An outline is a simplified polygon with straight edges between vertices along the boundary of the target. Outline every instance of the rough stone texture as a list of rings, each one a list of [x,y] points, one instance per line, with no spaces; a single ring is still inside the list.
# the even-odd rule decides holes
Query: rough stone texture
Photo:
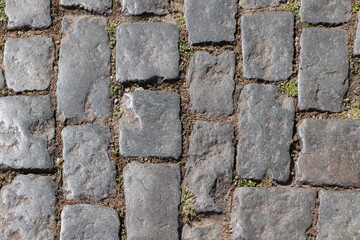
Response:
[[[116,60],[116,78],[118,82],[139,81],[143,81],[156,78],[171,79],[176,79],[179,75],[179,52],[178,47],[179,31],[176,25],[168,23],[136,23],[134,24],[122,24],[117,29]]]
[[[320,200],[319,217],[317,225],[318,231],[316,240],[355,239],[360,239],[360,207],[359,209],[360,201],[360,192],[347,192],[331,191],[321,190],[319,194]]]
[[[192,227],[188,224],[185,225],[182,232],[182,240],[219,240],[223,239],[223,237],[221,225],[219,225],[213,222],[207,221],[203,221],[205,222],[198,222],[200,223],[192,222]]]
[[[239,136],[237,162],[236,170],[238,175],[244,178],[261,180],[265,177],[270,177],[275,180],[283,182],[288,180],[290,172],[290,157],[289,150],[292,139],[295,110],[293,99],[285,96],[278,87],[271,85],[250,84],[245,86],[240,96],[239,109],[240,109],[239,122]]]
[[[228,116],[234,113],[234,96],[235,84],[234,80],[235,72],[235,53],[226,51],[217,57],[203,51],[198,51],[191,60],[187,72],[186,79],[190,94],[192,112],[203,114],[209,117],[213,117]]]
[[[168,13],[167,9],[170,5],[168,0],[149,0],[145,1],[141,0],[122,0],[122,11],[124,14],[135,15],[140,15],[146,13],[151,13],[159,15],[163,15]]]
[[[256,9],[263,8],[276,7],[280,5],[281,3],[285,3],[287,1],[285,0],[240,0],[240,7],[244,8],[245,9]]]
[[[110,88],[109,84],[110,72],[110,50],[108,46],[109,37],[107,31],[107,19],[102,17],[80,16],[64,16],[62,23],[62,28],[63,36],[60,49],[59,64],[59,74],[57,83],[58,117],[60,121],[71,120],[94,122],[102,122],[110,117]]]
[[[301,51],[300,52],[300,61],[298,79],[299,105],[298,106],[300,110],[315,110],[335,112],[341,112],[343,106],[342,101],[348,89],[349,83],[348,77],[349,73],[348,42],[347,31],[342,29],[308,28],[303,30],[300,40]]]
[[[300,140],[301,151],[296,162],[296,180],[300,182],[316,185],[335,185],[347,187],[360,187],[360,149],[359,145],[360,141],[358,136],[360,135],[360,121],[356,120],[333,120],[311,119],[304,119],[298,129],[298,133]]]
[[[251,188],[245,187],[243,188],[237,188],[234,193],[233,206],[232,208],[231,219],[233,233],[232,240],[249,239],[257,239],[276,240],[280,239],[297,240],[303,240],[307,239],[306,234],[307,229],[312,225],[312,211],[315,207],[316,189],[290,188]]]
[[[236,23],[235,16],[237,12],[237,6],[238,0],[185,0],[185,12],[186,26],[189,33],[189,43],[194,44],[208,42],[231,42],[235,40]]]
[[[5,87],[5,81],[2,70],[0,68],[0,90],[4,89]]]
[[[33,96],[11,96],[0,98],[0,169],[8,169],[8,168],[24,170],[44,170],[53,168],[53,162],[52,158],[53,148],[53,143],[55,132],[55,124],[51,101],[49,96],[31,97]]]
[[[91,125],[81,126],[67,127],[62,130],[63,150],[63,156],[64,160],[63,169],[63,181],[66,199],[74,200],[93,200],[98,201],[108,197],[116,192],[115,187],[116,183],[115,179],[116,175],[115,163],[111,161],[109,157],[110,139],[111,137],[110,128],[106,126]]]
[[[349,21],[351,17],[352,11],[352,0],[301,0],[300,14],[302,22],[308,22],[314,24],[321,24],[319,23],[328,24],[340,24]]]
[[[54,239],[54,235],[56,230],[56,222],[55,218],[56,204],[56,199],[55,194],[57,186],[51,179],[51,177],[30,175],[19,175],[13,180],[11,184],[5,186],[1,189],[0,196],[0,239]]]
[[[60,5],[66,7],[79,7],[92,12],[100,14],[107,13],[111,13],[112,7],[112,0],[60,0]]]
[[[187,169],[184,182],[189,186],[189,190],[196,199],[196,201],[193,207],[196,212],[224,212],[228,209],[224,198],[232,183],[232,175],[235,150],[233,145],[234,135],[234,128],[231,124],[216,122],[197,121],[194,126],[194,130],[191,134],[188,158],[185,168]]]
[[[138,90],[130,93],[125,93],[120,103],[122,115],[119,125],[120,133],[119,141],[120,149],[120,154],[127,157],[132,156],[139,156],[146,157],[150,156],[163,157],[172,157],[177,159],[180,155],[182,151],[181,124],[179,116],[180,112],[180,95],[172,92]]]
[[[356,34],[355,38],[354,43],[353,55],[355,56],[359,56],[360,54],[360,16],[358,12],[358,22],[357,27]]]
[[[241,21],[242,50],[243,62],[243,76],[246,78],[256,78],[269,81],[285,80],[291,76],[292,70],[294,47],[294,16],[289,12],[265,12],[257,14],[242,16]]]
[[[7,28],[10,29],[19,29],[28,28],[41,29],[49,27],[52,23],[50,13],[50,0],[5,0],[6,5],[5,9],[5,13],[8,18],[7,23],[8,21]]]
[[[100,239],[113,240],[117,240],[120,238],[118,236],[120,228],[120,222],[118,214],[114,209],[107,207],[98,205],[80,204],[75,205],[65,205],[62,211],[61,216],[61,225],[60,240],[70,240],[74,239],[83,240],[95,240]]]
[[[126,165],[123,172],[125,198],[126,204],[126,231],[128,240],[147,239],[154,239],[163,240],[178,239],[178,209],[180,202],[180,180],[181,176],[179,166],[175,164],[153,164],[149,163],[141,164],[135,161]]]
[[[9,39],[5,42],[4,59],[4,68],[8,87],[16,92],[39,90],[46,90],[50,85],[51,77],[53,73],[53,65],[55,56],[55,48],[54,43],[51,38],[39,37],[34,37],[32,38],[15,38]]]

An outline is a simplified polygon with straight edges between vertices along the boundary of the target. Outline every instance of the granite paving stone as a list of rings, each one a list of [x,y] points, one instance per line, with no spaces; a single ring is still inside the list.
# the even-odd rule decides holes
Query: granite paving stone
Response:
[[[357,20],[358,20],[356,33],[354,42],[353,51],[353,55],[356,56],[360,56],[360,16],[358,13]]]
[[[3,90],[5,87],[5,80],[3,74],[3,72],[0,68],[0,90]]]
[[[210,221],[204,221],[202,222],[192,222],[191,225],[187,224],[183,227],[182,236],[181,240],[219,240],[223,239],[223,235],[221,225],[218,224]]]
[[[79,7],[91,12],[99,14],[107,13],[111,13],[112,9],[112,0],[60,0],[60,6],[69,7]]]
[[[240,7],[244,8],[245,9],[258,9],[263,8],[278,7],[281,3],[285,3],[287,1],[285,0],[240,0]]]
[[[160,15],[164,15],[168,13],[167,9],[170,5],[168,0],[149,0],[145,1],[141,0],[122,0],[122,10],[123,14],[134,15],[142,15],[140,14],[150,13]]]

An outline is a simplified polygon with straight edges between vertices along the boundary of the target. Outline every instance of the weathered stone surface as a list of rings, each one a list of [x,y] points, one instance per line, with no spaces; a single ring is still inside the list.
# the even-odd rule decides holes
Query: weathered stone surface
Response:
[[[115,192],[115,187],[116,183],[115,179],[116,175],[115,163],[111,161],[109,157],[110,139],[111,137],[110,128],[106,126],[90,125],[79,126],[67,127],[62,130],[63,150],[64,163],[63,166],[63,181],[66,198],[71,200],[75,199],[80,200],[93,200],[98,201],[108,197]]]
[[[298,159],[296,162],[296,180],[303,183],[308,183],[316,185],[335,185],[347,187],[360,187],[360,149],[359,145],[360,141],[358,136],[360,135],[360,121],[356,120],[332,120],[310,119],[304,119],[298,130],[300,141],[301,151]]]
[[[112,0],[60,0],[60,5],[66,7],[79,7],[92,12],[100,14],[107,13],[111,13],[112,5]]]
[[[8,29],[15,29],[30,28],[41,29],[49,27],[52,23],[50,13],[50,0],[5,0],[6,5],[5,9],[5,13],[8,18],[7,25]]]
[[[209,42],[231,42],[235,40],[236,23],[235,16],[237,12],[237,0],[185,0],[185,12],[186,26],[189,33],[189,42],[193,44]]]
[[[203,51],[198,51],[191,60],[187,72],[186,79],[190,94],[192,112],[203,114],[209,117],[213,117],[228,116],[234,113],[234,96],[235,84],[234,80],[235,72],[235,53],[226,51],[217,57]]]
[[[241,21],[242,50],[243,60],[243,76],[246,78],[256,78],[269,81],[285,80],[292,75],[292,68],[294,48],[294,16],[289,12],[265,12],[257,14],[242,16]]]
[[[313,24],[317,24],[321,23],[326,24],[340,24],[349,21],[351,17],[352,11],[352,0],[301,0],[300,14],[302,22],[308,22]]]
[[[151,13],[159,15],[163,15],[168,13],[167,9],[169,6],[169,0],[149,0],[145,1],[141,0],[122,0],[122,11],[124,14],[135,15],[140,15],[146,13]]]
[[[240,0],[240,7],[244,8],[245,9],[256,9],[263,8],[276,7],[280,5],[281,3],[285,3],[287,1],[285,0]]]
[[[232,240],[247,239],[257,239],[276,240],[280,239],[299,240],[303,240],[307,239],[306,234],[307,229],[312,225],[312,211],[315,207],[316,189],[290,188],[252,188],[244,187],[235,189],[234,195],[231,219],[233,233]]]
[[[289,150],[292,139],[295,110],[293,99],[285,96],[278,87],[271,85],[250,84],[245,86],[240,96],[239,109],[240,107],[239,124],[239,139],[238,144],[237,167],[236,165],[237,174],[243,178],[262,180],[265,177],[270,177],[278,181],[284,182],[288,180],[290,172],[290,157]]]
[[[0,90],[4,89],[5,87],[5,81],[2,70],[0,68]]]
[[[33,96],[11,96],[0,98],[0,169],[9,169],[7,168],[26,170],[38,170],[53,169],[53,163],[52,156],[53,150],[52,142],[54,141],[55,129],[54,115],[52,109],[52,105],[49,96],[31,97]]]
[[[348,89],[349,82],[348,77],[349,72],[348,43],[348,39],[346,30],[340,29],[308,28],[303,30],[300,40],[301,51],[300,52],[300,61],[298,79],[299,102],[298,106],[300,110],[318,110],[323,111],[338,112],[342,111],[342,101]]]
[[[109,84],[110,70],[110,50],[108,46],[109,37],[107,31],[107,19],[102,17],[80,16],[64,16],[62,23],[63,38],[60,49],[59,64],[59,73],[57,85],[58,113],[58,117],[60,121],[71,120],[94,122],[100,123],[110,117],[110,88]]]
[[[233,145],[234,135],[234,128],[231,124],[216,122],[197,121],[194,126],[194,130],[191,134],[189,152],[186,168],[185,184],[189,185],[189,190],[196,199],[194,206],[194,210],[198,212],[225,212],[227,205],[224,198],[232,183],[232,175],[235,150]]]
[[[122,114],[119,125],[120,133],[119,141],[120,149],[120,154],[124,156],[139,156],[146,157],[150,156],[178,158],[182,151],[181,142],[182,144],[181,133],[181,124],[179,116],[180,112],[180,95],[172,92],[138,90],[130,93],[125,93],[120,103]]]
[[[114,209],[107,207],[98,205],[80,204],[75,205],[65,205],[62,211],[61,216],[61,225],[60,240],[70,240],[74,239],[89,240],[103,239],[112,240],[117,240],[120,238],[118,236],[120,228],[120,222],[118,214]]]
[[[355,38],[354,43],[353,55],[355,56],[359,56],[360,54],[360,16],[358,13],[358,22],[357,27],[356,34]]]
[[[147,239],[156,239],[163,240],[178,239],[178,209],[180,202],[180,169],[178,165],[174,164],[153,164],[149,163],[141,164],[138,162],[131,162],[125,166],[123,174],[124,182],[124,187],[126,206],[126,228],[128,240]]]
[[[176,25],[167,23],[136,23],[134,24],[122,24],[117,29],[116,60],[116,78],[118,82],[139,81],[143,81],[155,78],[172,79],[178,78],[179,74],[179,52],[178,47],[179,31]]]
[[[5,186],[1,189],[0,196],[0,239],[54,239],[56,228],[55,212],[56,210],[56,196],[55,198],[56,185],[48,176],[38,176],[30,174],[31,175],[20,175],[15,178],[11,184]]]
[[[219,240],[223,239],[223,236],[221,226],[213,222],[207,221],[202,221],[204,222],[195,223],[197,222],[192,222],[192,227],[188,224],[185,225],[182,232],[182,240]]]
[[[317,225],[318,231],[316,240],[339,239],[360,239],[360,207],[359,209],[360,201],[360,193],[356,192],[349,192],[331,191],[321,190],[319,194],[320,200],[319,216]]]
[[[35,37],[31,38],[15,38],[9,39],[5,42],[4,59],[4,68],[8,87],[16,92],[39,90],[45,90],[50,86],[51,76],[53,73],[53,67],[55,48],[54,43],[51,38],[39,37]]]

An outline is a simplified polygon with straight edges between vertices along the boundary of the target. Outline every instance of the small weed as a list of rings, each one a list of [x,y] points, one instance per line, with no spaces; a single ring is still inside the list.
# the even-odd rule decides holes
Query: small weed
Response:
[[[298,2],[295,0],[295,1],[293,0],[292,2],[288,3],[286,7],[287,11],[289,11],[295,14],[297,19],[300,19],[300,14],[299,9],[300,11],[300,4],[301,6],[300,2]]]
[[[151,162],[149,158],[138,157],[137,160],[138,162],[143,163],[150,163]]]
[[[175,22],[179,25],[185,25],[186,23],[186,21],[184,16],[180,17],[176,19],[175,18]]]
[[[112,49],[114,49],[116,44],[116,24],[112,23],[110,23],[107,30],[109,34],[109,42],[108,46]]]
[[[114,117],[119,118],[121,118],[122,114],[120,105],[119,105],[115,107],[114,114],[113,113]]]
[[[179,69],[181,70],[179,71],[184,71],[186,67],[188,60],[194,53],[193,47],[189,44],[184,41],[186,40],[180,39],[179,42],[179,50],[182,56],[181,59],[182,60]]]
[[[185,222],[189,222],[191,218],[195,217],[196,216],[196,212],[194,210],[193,205],[195,201],[195,198],[191,196],[191,194],[187,187],[182,188],[181,201],[183,203],[182,212],[183,217],[184,215],[185,221]]]
[[[302,25],[302,28],[309,28],[309,23],[306,23]]]
[[[292,79],[288,81],[282,85],[281,86],[281,90],[285,92],[288,96],[293,97],[297,97],[298,95],[298,90],[297,81],[294,79]]]
[[[261,183],[257,183],[254,181],[241,178],[237,176],[235,176],[235,178],[233,181],[236,187],[265,187],[267,188],[272,186],[276,183],[270,178],[263,179]]]
[[[121,236],[121,240],[127,240],[126,235],[125,229],[122,229]]]
[[[3,23],[7,21],[7,17],[4,10],[6,6],[6,3],[4,1],[0,0],[0,23]]]
[[[173,13],[180,13],[181,12],[179,8],[175,8],[173,11]]]
[[[354,13],[356,13],[359,9],[359,4],[357,2],[353,2],[352,5],[353,14]]]
[[[351,53],[350,55],[350,73],[355,74],[360,76],[360,58],[358,57],[353,57]]]

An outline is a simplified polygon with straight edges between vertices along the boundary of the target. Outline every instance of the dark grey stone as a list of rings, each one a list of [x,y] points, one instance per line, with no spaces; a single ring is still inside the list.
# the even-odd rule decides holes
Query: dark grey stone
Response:
[[[343,106],[342,101],[348,89],[349,83],[348,77],[349,73],[348,43],[348,39],[346,30],[340,29],[308,28],[303,30],[300,40],[300,61],[298,79],[299,102],[298,106],[300,110],[316,110],[334,112],[341,112]]]
[[[185,12],[186,26],[189,33],[189,42],[192,44],[211,42],[231,42],[235,40],[236,23],[235,16],[237,12],[237,6],[238,0],[185,0]]]
[[[117,29],[116,60],[116,78],[118,82],[139,81],[143,81],[155,78],[172,79],[178,78],[179,74],[179,51],[178,47],[179,31],[176,25],[168,23],[154,22],[156,23],[146,23],[124,24],[120,25]]]
[[[219,240],[223,239],[223,235],[222,231],[221,226],[213,222],[209,221],[205,221],[201,222],[192,222],[191,225],[187,224],[183,227],[182,236],[181,240]]]
[[[192,112],[203,114],[209,117],[213,117],[228,116],[234,113],[234,96],[235,84],[234,80],[235,72],[235,52],[225,52],[217,57],[203,51],[198,51],[191,60],[187,72],[186,79],[190,94]]]
[[[54,114],[52,110],[52,105],[49,96],[31,97],[33,96],[12,96],[0,98],[0,169],[39,170],[53,169],[53,162],[52,158],[53,150],[53,143],[55,132],[55,127]]]
[[[281,182],[284,182],[288,180],[290,172],[290,156],[289,152],[292,139],[295,111],[295,107],[292,99],[285,96],[278,87],[271,85],[250,84],[245,86],[240,96],[239,109],[240,109],[239,122],[239,135],[237,159],[237,167],[236,165],[237,174],[243,178],[262,180],[265,176]]]
[[[63,35],[60,49],[59,64],[59,74],[57,83],[58,117],[59,121],[74,120],[80,122],[84,121],[100,123],[109,118],[111,114],[110,109],[111,100],[110,99],[110,88],[109,84],[110,76],[110,50],[108,46],[109,37],[107,31],[107,19],[102,17],[82,16],[64,16],[62,23],[62,29]]]
[[[170,5],[168,0],[149,0],[145,1],[141,0],[122,0],[122,11],[124,14],[135,15],[140,15],[146,13],[151,13],[159,15],[163,15],[168,13],[167,9]]]
[[[281,3],[285,3],[287,1],[285,0],[240,0],[240,7],[244,8],[245,9],[256,9],[265,8],[276,7],[280,5]]]
[[[5,42],[4,57],[4,68],[8,87],[16,92],[39,90],[45,90],[50,86],[51,78],[53,71],[53,65],[55,56],[55,45],[51,38],[39,37],[35,37],[31,38],[15,38],[9,39]]]
[[[180,155],[182,151],[181,124],[179,116],[180,112],[180,95],[173,92],[138,90],[130,93],[125,93],[120,103],[122,115],[119,125],[120,133],[119,141],[120,149],[120,154],[127,157],[132,156],[137,156],[146,157],[150,156],[163,157],[172,157],[177,159]]]
[[[303,240],[307,239],[306,232],[312,225],[312,212],[315,206],[315,199],[317,194],[315,189],[295,188],[254,188],[244,187],[235,189],[234,195],[231,219],[233,233],[232,240],[249,239],[256,239],[277,240],[281,239],[294,240]]]
[[[69,7],[79,7],[92,12],[100,14],[107,13],[111,13],[112,7],[112,0],[60,0],[60,6]]]
[[[179,166],[175,164],[153,164],[149,163],[141,164],[138,162],[131,162],[125,166],[123,173],[125,198],[126,204],[126,231],[128,240],[148,239],[167,240],[178,239],[178,210],[180,202],[180,180],[181,176]]]
[[[5,81],[2,70],[0,68],[0,90],[4,89],[5,87]]]
[[[100,205],[78,204],[76,205],[65,205],[62,211],[61,216],[61,225],[60,240],[71,240],[75,239],[82,240],[95,240],[100,239],[113,240],[117,240],[120,238],[118,236],[120,228],[120,222],[118,214],[114,209]]]
[[[358,13],[358,22],[357,27],[356,34],[354,42],[353,55],[356,56],[360,56],[360,16]]]
[[[232,183],[232,174],[235,150],[233,145],[234,137],[234,128],[231,124],[218,122],[197,121],[194,126],[194,130],[191,134],[189,152],[187,162],[185,168],[187,169],[184,182],[189,186],[189,190],[196,199],[194,206],[195,212],[226,212],[227,205],[224,199]]]
[[[291,76],[293,67],[294,41],[294,16],[289,12],[264,12],[258,14],[242,16],[241,21],[242,52],[243,58],[243,76],[246,78],[256,78],[269,81],[287,80]]]
[[[106,126],[90,125],[79,126],[67,127],[62,130],[63,150],[63,156],[64,160],[63,169],[63,180],[65,197],[70,200],[83,200],[98,201],[106,198],[115,193],[115,187],[116,183],[115,179],[116,175],[115,163],[111,161],[109,157],[110,139],[111,137],[110,128]]]
[[[50,178],[52,177],[31,175],[20,175],[15,178],[11,184],[5,186],[1,189],[0,196],[0,239],[46,239],[48,240],[55,239],[56,225],[55,213],[56,209],[56,199],[55,194],[57,186]]]

